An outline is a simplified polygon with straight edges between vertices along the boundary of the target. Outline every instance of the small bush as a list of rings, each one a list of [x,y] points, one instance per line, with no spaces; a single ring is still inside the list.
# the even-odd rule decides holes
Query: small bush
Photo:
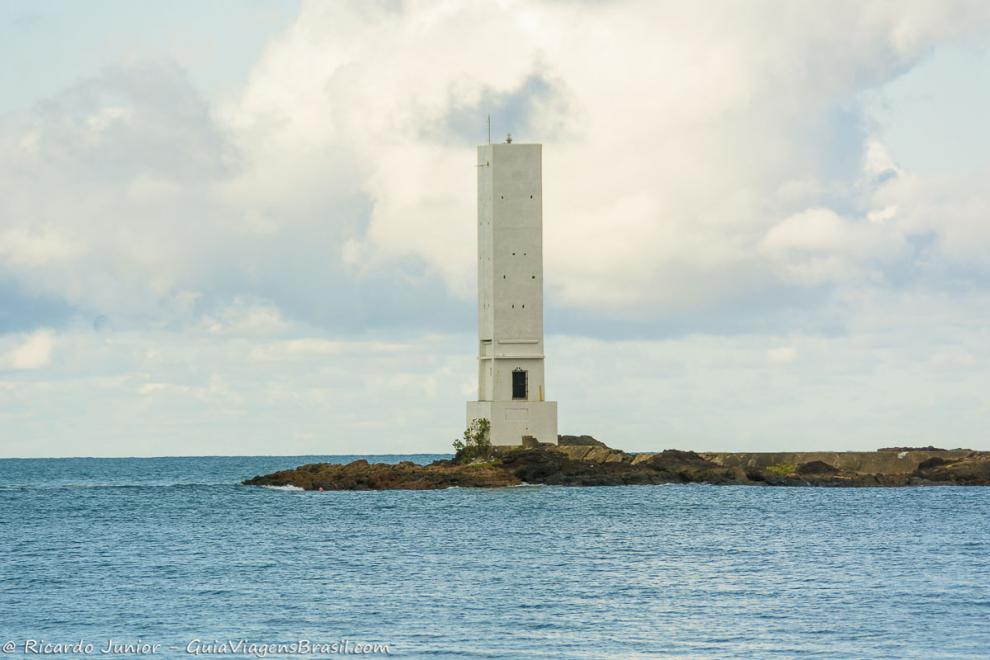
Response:
[[[468,463],[491,458],[493,453],[490,437],[490,422],[487,418],[474,419],[464,432],[462,439],[454,439],[453,444],[455,451],[455,461],[459,463]]]
[[[765,471],[771,474],[783,476],[795,473],[796,466],[793,464],[782,463],[766,466]]]

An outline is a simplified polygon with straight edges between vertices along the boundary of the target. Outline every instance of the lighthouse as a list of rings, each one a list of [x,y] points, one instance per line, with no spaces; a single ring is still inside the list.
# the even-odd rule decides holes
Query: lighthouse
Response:
[[[557,407],[555,401],[547,401],[544,362],[542,226],[542,144],[514,144],[509,137],[505,143],[481,145],[477,148],[478,276],[478,400],[467,402],[467,423],[484,418],[490,421],[490,437],[493,445],[506,446],[521,445],[526,435],[542,443],[557,443]]]

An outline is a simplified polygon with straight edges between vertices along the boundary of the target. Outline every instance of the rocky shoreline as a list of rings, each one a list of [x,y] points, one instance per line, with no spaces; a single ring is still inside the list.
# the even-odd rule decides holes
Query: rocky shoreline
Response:
[[[894,487],[936,485],[990,485],[990,452],[955,450],[897,448],[891,451],[790,453],[784,454],[728,453],[702,454],[671,449],[656,453],[631,454],[608,447],[588,436],[562,436],[559,445],[544,445],[501,450],[487,460],[465,463],[444,459],[425,466],[406,461],[395,464],[374,463],[359,459],[348,464],[310,464],[245,480],[242,484],[260,486],[292,486],[308,490],[333,490],[438,489],[456,487],[492,488],[532,484],[575,486],[637,485],[675,483],[697,483],[766,486]]]

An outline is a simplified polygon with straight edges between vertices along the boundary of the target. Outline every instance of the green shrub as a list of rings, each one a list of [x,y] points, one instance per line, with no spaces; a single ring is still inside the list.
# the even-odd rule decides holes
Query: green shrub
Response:
[[[493,453],[490,437],[490,422],[487,418],[473,419],[464,432],[462,439],[454,439],[453,444],[456,453],[454,460],[459,463],[468,463],[491,458]]]
[[[770,465],[765,468],[766,472],[776,475],[784,476],[795,473],[796,467],[794,464],[781,463],[779,464]]]

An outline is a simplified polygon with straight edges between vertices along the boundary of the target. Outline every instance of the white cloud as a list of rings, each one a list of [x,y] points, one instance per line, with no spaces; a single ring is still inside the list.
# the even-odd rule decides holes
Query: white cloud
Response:
[[[958,174],[921,176],[908,173],[886,183],[873,194],[875,206],[897,207],[897,222],[905,235],[924,240],[928,245],[918,258],[919,271],[933,284],[938,284],[942,272],[953,271],[946,279],[949,286],[958,286],[960,278],[981,281],[990,270],[990,189],[986,185],[990,171],[983,170]]]
[[[822,313],[844,319],[849,332],[830,334],[797,331],[734,335],[699,334],[663,339],[598,339],[552,335],[547,339],[549,397],[559,401],[561,432],[593,434],[612,445],[633,451],[674,447],[697,450],[848,450],[907,444],[985,448],[986,407],[980,397],[990,384],[985,326],[990,322],[990,297],[974,290],[951,300],[938,293],[879,294],[874,290],[828,304]],[[101,333],[77,326],[58,334],[58,369],[6,371],[0,377],[0,455],[125,455],[284,454],[444,452],[462,429],[465,399],[475,395],[474,336],[406,334],[400,339],[332,335],[297,326],[278,336],[216,334],[201,326],[186,331],[150,330]],[[27,350],[29,337],[8,338],[10,349]]]
[[[976,182],[914,180],[868,132],[859,95],[898,76],[940,43],[990,26],[990,8],[979,2],[795,5],[785,10],[771,2],[719,7],[632,1],[615,3],[413,2],[390,6],[361,2],[305,3],[297,22],[268,47],[240,96],[212,106],[176,66],[161,62],[112,67],[58,96],[29,116],[8,118],[0,127],[0,270],[30,294],[57,299],[93,315],[157,317],[176,314],[177,300],[192,296],[208,307],[222,307],[238,296],[264,298],[282,313],[300,315],[306,290],[314,318],[342,319],[374,277],[419,292],[436,280],[462,302],[471,299],[474,283],[474,144],[483,140],[485,113],[495,112],[496,139],[506,130],[545,143],[545,250],[549,302],[588,313],[606,309],[618,319],[717,311],[726,299],[772,295],[778,284],[832,286],[883,279],[886,268],[933,270],[930,262],[913,263],[903,246],[920,231],[931,232],[940,249],[925,256],[973,261],[990,246],[980,223],[990,198]],[[945,204],[932,189],[952,187],[969,195],[967,203]],[[800,245],[828,239],[833,245],[799,257]],[[883,217],[883,231],[859,226]],[[425,306],[416,321],[437,317]]]
[[[313,187],[313,171],[334,172],[332,185],[363,191],[373,205],[366,230],[340,247],[343,260],[360,270],[389,268],[408,255],[422,260],[461,297],[472,292],[473,143],[482,141],[485,113],[495,111],[496,126],[545,143],[545,205],[547,278],[552,298],[572,307],[634,311],[646,304],[687,305],[716,304],[727,295],[772,286],[778,254],[758,249],[778,218],[790,218],[866,204],[874,186],[900,173],[883,144],[865,134],[856,94],[895,78],[939,41],[988,26],[990,12],[981,2],[799,5],[783,11],[778,3],[750,3],[745,7],[712,9],[671,3],[631,2],[574,6],[564,3],[413,2],[389,9],[364,3],[307,3],[297,24],[265,54],[233,116],[236,125],[251,128],[241,146],[250,164],[235,185],[267,198]],[[846,247],[856,251],[854,270],[844,257],[834,255],[797,267],[796,280],[833,283],[883,270],[904,239],[892,229],[889,246],[866,231],[836,226]],[[260,181],[272,162],[286,164],[278,181]],[[777,230],[797,239],[795,226]]]
[[[780,335],[695,335],[663,340],[608,340],[551,337],[547,347],[548,359],[549,396],[559,401],[561,432],[590,433],[612,445],[632,449],[690,448],[695,450],[754,451],[868,450],[893,444],[985,448],[987,408],[980,395],[990,384],[987,368],[988,349],[976,328],[988,321],[986,292],[974,292],[952,302],[937,294],[848,300],[827,312],[842,314],[851,332],[833,335],[797,332]]]
[[[210,333],[219,335],[252,336],[264,336],[282,333],[290,329],[291,325],[274,305],[267,301],[255,300],[249,300],[239,296],[231,304],[220,310],[214,315],[207,315],[199,323]]]
[[[799,433],[809,447],[854,448],[889,436],[939,444],[939,424],[968,444],[985,424],[985,410],[973,393],[987,389],[983,294],[990,272],[990,195],[986,171],[920,172],[901,166],[863,110],[864,93],[890,83],[943,44],[990,30],[990,7],[984,2],[682,4],[631,0],[606,3],[448,1],[387,3],[305,2],[297,22],[271,42],[243,89],[219,102],[169,62],[115,63],[25,113],[0,117],[0,322],[1,340],[0,454],[126,452],[135,424],[148,431],[143,453],[266,453],[273,437],[291,439],[279,451],[442,450],[458,431],[465,393],[474,389],[473,338],[452,333],[470,328],[475,271],[474,144],[483,141],[485,114],[494,112],[495,136],[544,142],[545,241],[548,312],[550,339],[549,386],[561,402],[562,430],[595,433],[624,448],[786,448]],[[28,333],[61,312],[54,369],[55,332]],[[79,438],[58,436],[43,420],[57,418]]]
[[[472,340],[464,336],[416,336],[406,343],[317,334],[313,328],[295,328],[289,340],[214,334],[207,329],[120,331],[108,335],[77,327],[59,336],[59,371],[0,373],[0,456],[75,455],[167,455],[347,453],[447,451],[463,420],[463,386],[467,374],[473,374]],[[57,428],[71,428],[71,433],[57,433]]]
[[[334,356],[347,355],[353,357],[362,355],[372,357],[376,357],[406,353],[413,353],[418,349],[415,343],[351,340],[335,340],[311,337],[301,337],[275,342],[260,344],[253,348],[249,356],[252,361],[263,362],[294,359],[306,360],[311,359],[322,359]]]
[[[51,361],[51,356],[56,344],[54,333],[50,330],[44,329],[30,334],[19,344],[7,351],[0,360],[0,365],[14,370],[29,370],[38,369],[49,365]]]
[[[792,362],[797,358],[798,354],[797,350],[790,346],[781,346],[767,350],[767,359],[773,364],[787,364]]]
[[[863,170],[866,175],[874,179],[901,174],[901,170],[894,161],[886,146],[876,138],[870,138],[866,143],[863,161]]]
[[[33,269],[43,267],[60,266],[78,256],[82,250],[80,246],[51,230],[37,233],[30,233],[25,229],[10,229],[0,232],[0,263],[5,263],[13,267]]]
[[[888,263],[905,254],[907,247],[903,236],[873,222],[845,219],[829,209],[815,208],[790,216],[769,231],[760,244],[761,250],[771,258],[781,275],[788,280],[807,285],[852,281],[868,282],[881,276],[880,270]]]

